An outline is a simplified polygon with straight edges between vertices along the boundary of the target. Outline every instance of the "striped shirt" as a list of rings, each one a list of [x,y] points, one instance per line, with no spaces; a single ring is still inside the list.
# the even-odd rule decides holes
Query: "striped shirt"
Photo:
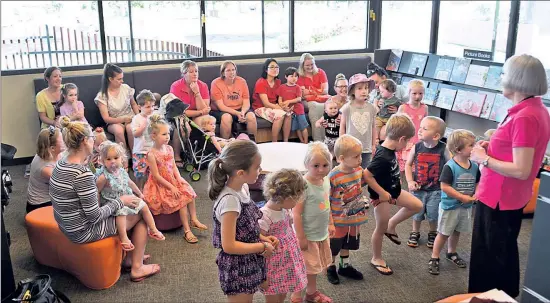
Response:
[[[114,213],[124,206],[119,199],[107,202],[100,207],[98,200],[98,193],[94,175],[87,166],[69,163],[64,159],[58,161],[53,171],[50,179],[49,188],[50,195],[53,206],[55,219],[59,226],[61,231],[74,243],[87,243],[96,241],[117,234]]]
[[[367,222],[367,216],[365,209],[364,201],[361,199],[363,194],[362,187],[366,185],[363,176],[363,169],[360,167],[355,168],[351,173],[343,172],[339,167],[335,167],[329,174],[331,188],[330,193],[330,201],[333,220],[335,226],[355,226],[363,224]]]

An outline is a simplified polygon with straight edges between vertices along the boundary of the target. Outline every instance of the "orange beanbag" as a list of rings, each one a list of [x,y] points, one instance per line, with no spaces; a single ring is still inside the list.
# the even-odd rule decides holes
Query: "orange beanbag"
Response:
[[[118,236],[109,237],[95,242],[83,244],[77,244],[72,242],[61,232],[53,214],[53,207],[50,206],[37,209],[27,214],[25,218],[27,231],[29,240],[35,259],[41,264],[64,270],[76,277],[82,283],[89,288],[94,289],[105,289],[114,285],[118,280],[120,276],[122,257],[122,251],[120,241]]]

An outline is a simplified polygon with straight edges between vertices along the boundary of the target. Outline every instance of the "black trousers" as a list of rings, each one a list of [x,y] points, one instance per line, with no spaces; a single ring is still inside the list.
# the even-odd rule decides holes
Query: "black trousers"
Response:
[[[32,211],[43,207],[52,206],[52,202],[50,201],[38,205],[34,205],[27,203],[26,208],[26,212],[29,213]]]
[[[473,293],[484,292],[496,288],[505,292],[512,297],[517,297],[519,294],[520,272],[519,267],[519,256],[517,240],[521,226],[522,220],[522,209],[517,210],[505,211],[500,210],[498,206],[495,210],[482,203],[476,205],[472,238],[468,293]]]

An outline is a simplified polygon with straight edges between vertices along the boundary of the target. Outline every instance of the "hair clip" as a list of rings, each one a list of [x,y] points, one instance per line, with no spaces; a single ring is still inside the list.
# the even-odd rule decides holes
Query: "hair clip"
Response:
[[[56,127],[51,125],[48,127],[49,133],[49,135],[52,136],[55,134],[56,128]]]

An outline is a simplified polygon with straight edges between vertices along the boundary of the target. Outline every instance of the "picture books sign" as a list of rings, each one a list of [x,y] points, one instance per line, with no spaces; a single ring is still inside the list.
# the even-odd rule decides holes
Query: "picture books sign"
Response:
[[[473,50],[469,49],[464,49],[463,57],[466,58],[475,59],[480,60],[493,61],[493,56],[492,52],[488,51]]]

